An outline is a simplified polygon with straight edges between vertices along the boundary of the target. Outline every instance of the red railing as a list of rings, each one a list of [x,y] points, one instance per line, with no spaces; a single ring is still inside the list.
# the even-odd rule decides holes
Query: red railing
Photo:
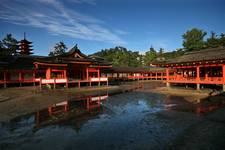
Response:
[[[223,78],[221,77],[202,77],[199,79],[196,78],[198,77],[190,77],[174,76],[170,76],[168,79],[169,82],[186,83],[193,83],[208,84],[224,84]]]

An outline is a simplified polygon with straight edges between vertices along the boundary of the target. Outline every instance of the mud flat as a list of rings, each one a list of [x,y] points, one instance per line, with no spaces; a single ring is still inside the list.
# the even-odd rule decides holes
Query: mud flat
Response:
[[[159,87],[152,90],[150,92],[163,94],[169,96],[175,96],[182,97],[186,101],[200,109],[199,118],[196,120],[192,121],[192,125],[188,126],[183,132],[183,133],[178,136],[168,145],[166,149],[177,149],[181,150],[198,149],[210,149],[208,150],[215,149],[224,149],[225,145],[225,93],[219,92],[213,92],[210,90],[204,90],[200,91],[187,89]],[[158,113],[160,117],[169,119],[170,121],[175,122],[178,120],[173,110],[171,111],[166,111]],[[184,121],[182,119],[177,121]]]
[[[197,103],[201,100],[208,97],[212,94],[212,91],[210,90],[202,90],[198,91],[193,89],[175,88],[162,87],[158,87],[152,90],[151,91],[151,92],[156,93],[164,94],[167,95],[171,95],[178,96],[182,97],[189,102],[196,103]]]

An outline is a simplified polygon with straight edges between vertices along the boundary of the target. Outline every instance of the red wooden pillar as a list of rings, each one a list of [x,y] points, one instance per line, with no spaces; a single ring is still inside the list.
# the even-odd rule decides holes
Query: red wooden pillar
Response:
[[[48,68],[46,71],[46,79],[50,79],[51,77],[51,68]]]
[[[99,79],[100,77],[100,69],[98,67],[97,73]]]
[[[166,71],[166,86],[169,87],[170,87],[169,78],[169,68],[167,66]]]
[[[21,87],[22,85],[22,70],[19,70],[19,81]]]
[[[198,65],[196,68],[196,76],[197,74],[196,80],[197,86],[197,90],[200,90],[200,67]]]
[[[223,79],[223,91],[225,91],[225,65],[224,63],[222,67]]]
[[[89,72],[88,67],[87,65],[86,72],[86,78],[88,81],[89,77]]]
[[[67,73],[66,68],[63,72],[63,78],[67,78]]]
[[[97,73],[99,82],[98,81],[98,86],[100,86],[100,68],[98,67]]]

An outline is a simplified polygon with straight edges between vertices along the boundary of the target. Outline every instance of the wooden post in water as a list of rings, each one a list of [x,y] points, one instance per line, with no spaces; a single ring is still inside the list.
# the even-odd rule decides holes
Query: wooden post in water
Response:
[[[199,84],[200,80],[200,67],[198,65],[196,68],[197,78],[196,76],[197,86],[197,90],[200,90],[200,82]]]
[[[22,71],[19,71],[19,82],[21,88],[22,85]]]
[[[54,86],[53,84],[55,90],[56,88],[56,79],[54,77],[54,84],[53,82]]]
[[[66,88],[69,88],[69,82],[68,84],[69,81],[67,77],[66,80]]]
[[[6,71],[4,71],[4,88],[8,87],[7,86],[6,81]]]
[[[42,89],[42,78],[40,78],[39,83],[39,88],[41,92]]]
[[[35,86],[35,71],[33,71],[32,74],[33,82],[33,86]]]
[[[80,81],[78,81],[78,88],[80,88]]]

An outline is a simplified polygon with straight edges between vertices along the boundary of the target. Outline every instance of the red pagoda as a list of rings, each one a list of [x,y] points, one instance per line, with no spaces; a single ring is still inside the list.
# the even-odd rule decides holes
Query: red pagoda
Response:
[[[26,36],[24,32],[24,39],[20,41],[19,42],[19,54],[22,55],[30,55],[34,53],[32,52],[33,50],[31,47],[33,46],[31,44],[33,43],[31,42],[27,40],[26,41]]]

